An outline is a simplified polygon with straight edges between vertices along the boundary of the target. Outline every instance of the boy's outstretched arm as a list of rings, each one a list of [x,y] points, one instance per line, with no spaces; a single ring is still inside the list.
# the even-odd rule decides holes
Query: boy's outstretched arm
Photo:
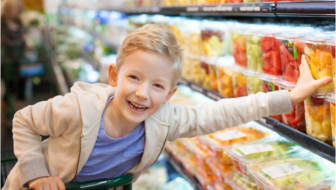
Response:
[[[77,103],[76,95],[71,93],[64,96],[57,96],[47,101],[40,102],[32,106],[29,106],[17,112],[14,117],[13,122],[14,153],[18,159],[18,167],[20,175],[21,183],[23,187],[28,187],[27,183],[33,180],[44,177],[49,177],[50,175],[47,167],[42,149],[41,136],[39,135],[54,137],[58,137],[67,133],[69,126],[75,123],[81,123],[79,117],[73,117],[80,113]]]
[[[302,101],[307,97],[314,93],[318,88],[332,81],[331,77],[326,77],[318,80],[314,80],[310,72],[309,67],[304,57],[300,68],[301,73],[296,86],[290,93],[286,90],[258,94],[240,98],[225,99],[212,103],[205,103],[194,106],[174,106],[170,104],[167,105],[169,112],[166,119],[170,126],[168,140],[174,140],[177,138],[194,137],[198,135],[203,135],[212,133],[230,127],[236,126],[253,120],[257,120],[265,116],[282,114],[291,112],[292,106]]]

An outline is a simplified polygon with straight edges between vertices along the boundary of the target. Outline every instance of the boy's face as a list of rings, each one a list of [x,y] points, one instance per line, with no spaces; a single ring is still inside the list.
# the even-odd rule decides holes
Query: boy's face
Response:
[[[162,55],[155,53],[138,50],[125,57],[124,61],[117,74],[115,71],[115,67],[111,65],[109,69],[109,81],[111,85],[117,88],[114,98],[113,104],[115,104],[120,112],[127,121],[133,123],[140,123],[156,112],[160,108],[162,104],[167,103],[178,87],[171,88],[174,72],[173,65],[169,59]]]

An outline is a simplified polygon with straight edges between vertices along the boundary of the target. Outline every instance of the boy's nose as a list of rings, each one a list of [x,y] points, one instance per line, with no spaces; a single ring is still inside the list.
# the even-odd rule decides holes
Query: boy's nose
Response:
[[[149,97],[148,89],[147,85],[141,85],[136,91],[135,93],[136,97],[140,98],[141,99],[148,99]]]

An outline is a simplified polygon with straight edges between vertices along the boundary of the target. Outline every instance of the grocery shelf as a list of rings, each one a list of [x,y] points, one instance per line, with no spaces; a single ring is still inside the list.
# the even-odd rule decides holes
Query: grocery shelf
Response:
[[[296,143],[301,146],[330,161],[335,163],[335,148],[328,144],[322,142],[306,134],[292,128],[270,117],[265,117],[264,121],[255,121],[257,122],[265,127],[270,129],[276,132],[280,135]],[[203,88],[202,86],[193,82],[189,81],[184,78],[179,79],[179,84],[185,85],[198,92],[212,99],[217,101],[221,99],[226,98],[218,94],[218,93],[208,89]]]
[[[171,154],[170,154],[165,150],[164,149],[163,154],[165,157],[169,162],[181,176],[187,180],[196,190],[203,190],[203,189],[200,184],[196,181],[196,179],[191,176],[187,173],[182,165],[175,160]]]
[[[320,1],[296,1],[266,2],[244,3],[238,3],[232,4],[228,3],[224,4],[204,5],[186,6],[148,7],[113,7],[99,6],[95,8],[89,7],[76,7],[62,6],[64,7],[78,9],[97,10],[97,11],[101,10],[116,11],[123,12],[127,14],[153,14],[176,15],[186,14],[207,15],[240,16],[257,17],[261,16],[274,17],[298,17],[303,16],[318,17],[335,18],[335,0],[324,0]]]

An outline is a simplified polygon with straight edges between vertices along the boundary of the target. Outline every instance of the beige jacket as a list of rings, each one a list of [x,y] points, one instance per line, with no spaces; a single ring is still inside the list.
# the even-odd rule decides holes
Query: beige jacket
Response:
[[[114,95],[115,89],[108,85],[102,84],[89,84],[78,81],[65,96],[58,96],[25,108],[16,113],[13,122],[14,149],[18,162],[10,173],[3,189],[8,190],[17,190],[27,187],[27,182],[40,177],[49,176],[59,176],[64,183],[70,183],[81,170],[88,159],[96,141],[103,111],[109,96]],[[226,128],[259,119],[264,116],[281,114],[290,112],[291,106],[289,95],[287,91],[261,93],[242,98],[221,100],[215,103],[208,103],[195,106],[175,106],[170,103],[165,104],[154,114],[145,120],[145,131],[146,139],[144,151],[141,161],[127,172],[133,174],[136,180],[141,173],[155,162],[161,153],[167,140],[172,141],[178,138],[209,134]],[[42,142],[40,135],[49,136],[49,139]]]

